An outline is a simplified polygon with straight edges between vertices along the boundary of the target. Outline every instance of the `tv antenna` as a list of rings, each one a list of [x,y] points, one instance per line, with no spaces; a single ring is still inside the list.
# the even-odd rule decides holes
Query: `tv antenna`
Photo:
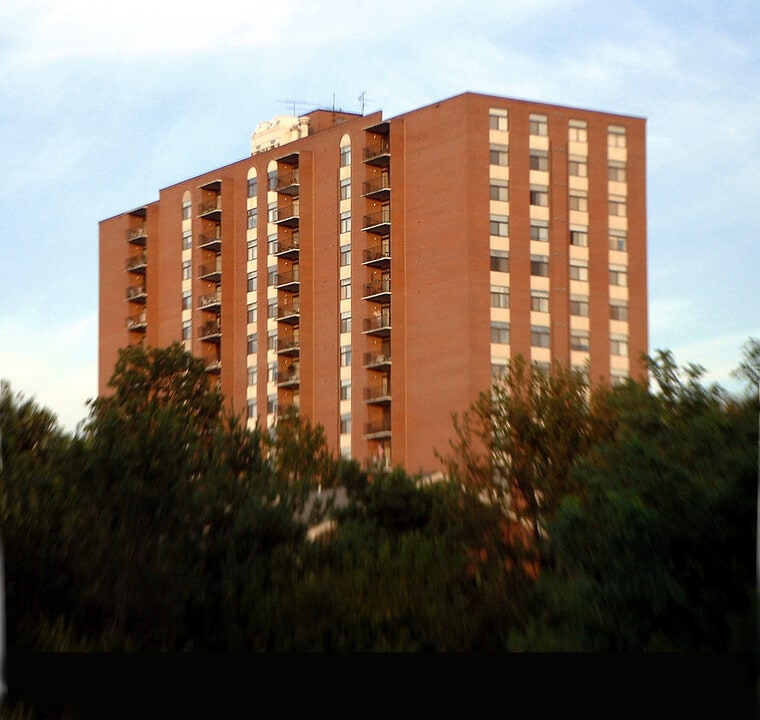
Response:
[[[285,99],[277,101],[280,103],[292,108],[293,117],[299,115],[299,111],[312,110],[318,107],[319,104],[308,101],[293,99]]]

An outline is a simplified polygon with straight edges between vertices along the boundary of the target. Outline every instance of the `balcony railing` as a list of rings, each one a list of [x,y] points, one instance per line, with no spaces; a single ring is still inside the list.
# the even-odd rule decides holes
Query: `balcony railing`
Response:
[[[281,322],[293,324],[297,323],[300,318],[300,303],[289,303],[282,305],[278,305],[277,310],[277,320]]]
[[[131,243],[144,246],[146,244],[147,236],[147,231],[146,226],[143,225],[135,228],[131,228],[126,231],[126,240]]]
[[[382,301],[387,303],[390,299],[390,292],[391,288],[390,277],[383,278],[364,284],[363,299],[370,299],[377,302]]]
[[[292,292],[297,292],[300,284],[300,268],[296,264],[292,270],[277,273],[276,279],[274,284],[277,289]]]
[[[366,334],[370,334],[384,336],[390,334],[391,327],[390,318],[390,312],[383,311],[380,315],[369,318],[365,318],[363,322],[363,332]]]
[[[221,281],[221,258],[217,258],[214,262],[204,264],[199,267],[199,275],[200,279],[218,283]]]
[[[391,424],[389,419],[385,419],[379,422],[369,422],[365,424],[365,436],[369,439],[375,439],[387,437],[390,437],[391,433]]]
[[[217,321],[212,321],[204,324],[198,328],[198,336],[201,341],[214,342],[218,342],[221,338],[221,323]]]
[[[277,351],[278,355],[296,356],[300,354],[300,340],[297,338],[278,338]]]
[[[364,161],[371,164],[383,166],[387,166],[390,161],[390,141],[386,138],[384,138],[376,143],[368,146],[364,148],[363,157]]]
[[[390,196],[390,178],[387,173],[383,173],[381,177],[370,180],[363,183],[363,196],[375,199],[385,199]]]
[[[391,366],[391,357],[389,353],[377,352],[369,352],[364,354],[363,360],[364,367],[370,369],[385,369]]]
[[[198,214],[203,217],[216,218],[220,217],[221,213],[221,196],[218,196],[212,200],[204,202],[199,205]]]
[[[363,265],[382,267],[390,264],[391,257],[390,248],[390,243],[388,242],[363,250]]]
[[[133,273],[144,274],[146,270],[147,260],[147,254],[143,252],[138,255],[128,257],[126,260],[126,270]]]
[[[147,295],[146,286],[142,284],[138,285],[132,285],[126,288],[126,297],[129,301],[136,302],[145,302]]]
[[[287,387],[291,388],[299,386],[300,382],[300,374],[298,370],[292,367],[289,371],[278,376],[277,387]]]
[[[300,207],[297,201],[279,206],[273,210],[273,222],[282,225],[293,227],[297,226],[299,223]]]
[[[217,374],[221,371],[221,359],[215,354],[210,355],[206,355],[203,359],[205,363],[205,368],[207,372]]]
[[[300,236],[296,234],[290,237],[277,240],[273,252],[273,254],[279,257],[284,257],[288,258],[295,257],[298,255],[300,248]]]
[[[299,190],[300,176],[299,168],[295,167],[292,171],[278,174],[275,185],[275,190],[280,193],[292,195],[297,195]]]
[[[222,300],[221,292],[218,292],[200,296],[198,300],[198,309],[214,312],[218,312],[221,307],[221,298]]]
[[[222,244],[222,239],[220,235],[199,234],[197,242],[198,248],[208,250],[214,252],[219,252]]]
[[[370,403],[388,403],[391,399],[390,388],[389,383],[386,382],[379,385],[366,387],[364,389],[364,400]]]
[[[391,221],[390,212],[390,207],[383,207],[381,211],[370,214],[363,217],[362,229],[365,231],[380,234],[389,233]]]
[[[126,317],[126,328],[131,331],[144,332],[147,326],[146,312],[137,314]]]

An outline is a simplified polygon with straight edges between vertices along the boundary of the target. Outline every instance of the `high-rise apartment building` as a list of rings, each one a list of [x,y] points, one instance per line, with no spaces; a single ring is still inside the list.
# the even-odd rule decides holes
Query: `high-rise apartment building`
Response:
[[[592,380],[645,376],[638,357],[648,350],[645,173],[645,119],[473,93],[467,93],[391,118],[322,110],[260,124],[252,136],[250,157],[160,190],[159,200],[100,222],[100,303],[99,392],[104,395],[120,348],[137,342],[160,347],[179,340],[206,363],[232,408],[269,427],[285,407],[296,406],[314,422],[322,424],[333,449],[362,461],[401,464],[411,473],[439,469],[436,451],[446,451],[453,428],[451,412],[465,410],[517,354],[535,362],[587,367]]]

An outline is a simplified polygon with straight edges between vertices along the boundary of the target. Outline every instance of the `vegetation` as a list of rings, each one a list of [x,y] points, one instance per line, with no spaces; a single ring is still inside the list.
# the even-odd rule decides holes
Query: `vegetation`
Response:
[[[123,349],[111,380],[112,394],[92,401],[88,420],[74,438],[61,431],[52,413],[13,393],[7,381],[0,388],[3,468],[0,478],[0,517],[5,552],[7,635],[10,651],[229,652],[516,652],[533,651],[732,652],[757,660],[756,524],[759,411],[757,395],[732,397],[718,387],[704,387],[700,367],[679,368],[667,351],[646,359],[653,383],[591,386],[584,375],[555,366],[547,372],[516,357],[504,378],[454,421],[454,441],[442,457],[448,478],[431,484],[402,470],[370,471],[330,455],[322,428],[289,414],[271,433],[245,427],[224,406],[200,362],[175,345],[165,349]],[[750,383],[757,383],[758,342],[750,340],[738,372]],[[336,523],[315,542],[307,538],[308,527],[328,518]],[[325,501],[337,487],[345,491],[346,502],[339,507]]]

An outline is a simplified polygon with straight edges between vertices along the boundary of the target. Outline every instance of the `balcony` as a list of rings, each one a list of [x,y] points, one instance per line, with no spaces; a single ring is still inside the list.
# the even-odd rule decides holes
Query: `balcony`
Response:
[[[292,270],[284,272],[278,272],[275,282],[275,287],[279,290],[294,293],[298,292],[300,285],[300,269],[298,265],[294,265]]]
[[[126,290],[126,299],[132,302],[146,303],[147,295],[146,287],[143,283],[139,285],[130,285]]]
[[[147,263],[147,254],[143,252],[138,255],[129,257],[126,259],[126,271],[145,275]]]
[[[379,422],[370,422],[365,424],[365,439],[382,439],[391,437],[391,425],[389,419],[385,419]]]
[[[197,241],[197,245],[199,249],[207,250],[216,253],[220,252],[222,241],[221,236],[215,235],[199,234]]]
[[[280,388],[297,388],[300,384],[300,374],[297,367],[290,367],[280,376],[278,376],[277,387]]]
[[[385,268],[390,266],[391,259],[390,246],[390,242],[387,238],[383,243],[364,250],[362,263],[367,266]]]
[[[283,356],[296,357],[300,355],[300,339],[297,337],[287,337],[285,338],[278,338],[277,350],[277,354]]]
[[[364,148],[363,155],[364,162],[370,164],[382,167],[387,167],[390,163],[390,144],[389,139],[384,138],[377,142]]]
[[[299,257],[300,245],[300,237],[296,232],[290,237],[283,238],[277,240],[273,253],[275,256],[287,259],[293,259]]]
[[[388,370],[391,366],[391,357],[389,353],[377,352],[364,353],[363,360],[363,364],[366,369],[377,370]]]
[[[300,215],[299,201],[295,201],[276,207],[273,212],[273,222],[279,225],[289,227],[296,227],[299,225]]]
[[[137,314],[126,317],[126,326],[129,331],[141,332],[145,332],[147,327],[146,312]]]
[[[214,374],[219,374],[221,370],[221,359],[215,354],[204,356],[203,360],[205,364],[205,368],[207,372]]]
[[[366,387],[364,389],[364,401],[371,404],[387,404],[391,402],[390,386],[387,380],[379,385]]]
[[[363,299],[386,304],[390,302],[391,288],[390,277],[384,277],[365,284],[363,291]]]
[[[365,334],[383,337],[390,335],[391,328],[390,319],[390,312],[383,310],[380,314],[370,318],[365,318],[363,322],[363,333]]]
[[[200,204],[198,210],[198,216],[202,218],[217,221],[221,220],[221,196],[218,196],[213,199]]]
[[[390,233],[391,222],[389,206],[383,206],[381,211],[363,216],[362,230],[375,234],[386,235]]]
[[[298,324],[300,320],[300,302],[295,302],[293,303],[287,303],[282,305],[278,305],[277,310],[277,321],[280,322],[290,324]]]
[[[204,324],[198,328],[198,336],[201,341],[217,343],[221,341],[221,323],[218,321],[212,321]]]
[[[199,267],[199,278],[206,281],[213,282],[218,284],[221,280],[221,258],[217,258],[214,262],[204,264]]]
[[[364,182],[362,188],[362,193],[364,197],[379,200],[387,200],[390,196],[390,178],[389,173],[384,172],[380,177]]]
[[[126,231],[126,241],[136,245],[145,246],[147,239],[147,230],[145,225],[138,226],[140,227],[131,228]]]
[[[221,309],[221,298],[222,300],[221,292],[218,292],[200,296],[198,300],[198,309],[218,313]]]
[[[293,196],[297,196],[299,193],[300,175],[299,168],[295,167],[289,172],[278,173],[278,174],[275,184],[275,190],[279,193]]]

